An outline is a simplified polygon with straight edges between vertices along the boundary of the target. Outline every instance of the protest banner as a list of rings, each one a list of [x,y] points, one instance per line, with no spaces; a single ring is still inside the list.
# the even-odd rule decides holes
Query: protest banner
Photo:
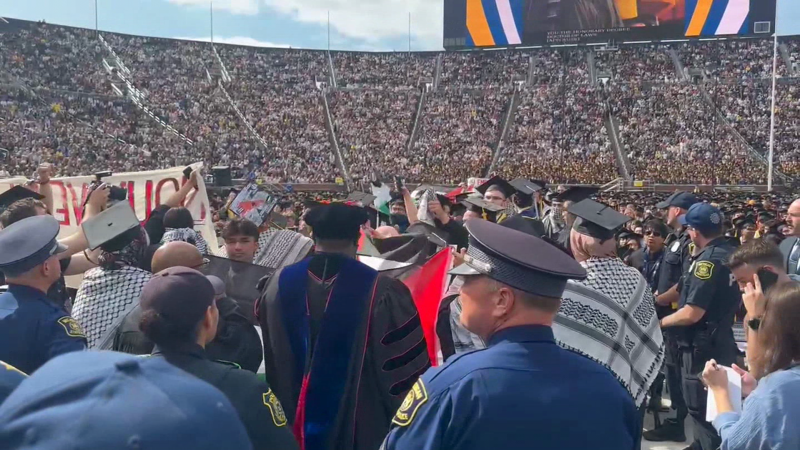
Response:
[[[140,221],[146,221],[153,209],[164,201],[188,181],[183,174],[184,166],[168,169],[149,171],[113,174],[103,178],[103,182],[126,189],[128,193],[128,200]],[[52,215],[61,223],[60,238],[68,236],[79,231],[82,218],[82,208],[91,182],[96,178],[92,175],[74,177],[52,178],[51,183],[54,198]],[[209,245],[210,251],[216,251],[219,246],[211,218],[211,209],[203,178],[198,177],[198,189],[189,194],[183,205],[190,210],[195,221],[195,229],[200,232]],[[24,185],[28,179],[22,177],[0,179],[0,194],[17,185]],[[193,168],[201,167],[203,163],[194,163]]]

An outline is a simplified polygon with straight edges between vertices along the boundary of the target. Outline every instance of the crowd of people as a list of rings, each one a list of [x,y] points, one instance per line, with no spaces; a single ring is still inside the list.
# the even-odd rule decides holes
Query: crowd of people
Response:
[[[600,92],[590,84],[543,86],[521,92],[514,123],[510,125],[496,169],[499,174],[509,178],[514,178],[521,169],[532,178],[552,182],[590,184],[602,179],[610,181],[617,177],[616,158],[608,135],[606,106]]]
[[[294,194],[281,200],[278,212],[294,220],[279,229],[271,219],[258,224],[229,211],[232,196],[212,195],[213,220],[221,220],[222,247],[211,248],[182,202],[198,187],[199,170],[192,173],[185,185],[154,208],[145,222],[118,223],[129,203],[114,199],[105,183],[92,186],[81,220],[111,224],[99,233],[90,225],[64,238],[53,215],[52,165],[39,165],[37,183],[0,193],[0,388],[0,447],[22,448],[33,438],[54,448],[135,446],[143,439],[153,448],[190,444],[195,448],[347,450],[352,449],[481,450],[497,444],[510,450],[529,448],[532,432],[544,450],[581,450],[589,447],[637,450],[645,442],[687,442],[686,422],[692,422],[692,450],[790,449],[800,445],[800,384],[797,322],[800,318],[800,202],[787,194],[610,192],[495,177],[466,191],[413,193],[398,183],[388,214],[376,214],[372,200],[331,201],[338,194]],[[643,432],[646,414],[659,415],[665,385],[676,415]],[[729,372],[740,378],[745,405],[737,409],[729,387]],[[719,415],[707,421],[706,388]],[[68,289],[64,275],[83,275],[75,291]],[[63,425],[78,419],[81,433]]]
[[[602,184],[626,173],[616,160],[621,158],[633,178],[662,183],[764,183],[761,159],[750,150],[765,155],[768,149],[772,42],[760,39],[622,46],[605,50],[569,48],[445,53],[374,53],[268,49],[132,36],[12,20],[0,35],[0,83],[4,83],[1,151],[5,171],[11,174],[31,174],[41,160],[55,162],[60,175],[77,175],[97,170],[132,171],[169,167],[198,161],[231,167],[236,178],[254,176],[267,182],[330,183],[349,175],[356,183],[376,172],[402,176],[409,181],[454,184],[488,173],[494,159],[505,176],[521,175],[561,182]],[[786,53],[791,65],[798,53],[797,41],[782,39],[776,114],[776,166],[790,177],[800,173],[797,144],[794,71],[783,60]],[[615,141],[606,128],[609,112],[620,132]],[[520,93],[512,115],[506,115],[515,89]],[[683,79],[700,68],[706,81]],[[605,77],[598,87],[590,74]],[[617,143],[624,157],[615,157]],[[728,123],[718,121],[717,109]]]

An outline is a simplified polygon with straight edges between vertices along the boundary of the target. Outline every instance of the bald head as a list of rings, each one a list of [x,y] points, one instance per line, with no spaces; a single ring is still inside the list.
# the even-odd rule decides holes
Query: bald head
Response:
[[[166,244],[157,249],[153,256],[152,263],[152,272],[157,273],[165,269],[173,267],[185,267],[196,268],[202,266],[203,262],[203,256],[195,246],[189,243],[180,241],[174,241]]]
[[[796,199],[798,200],[793,201],[788,209],[788,213],[787,222],[792,226],[793,232],[793,236],[800,237],[800,199]]]

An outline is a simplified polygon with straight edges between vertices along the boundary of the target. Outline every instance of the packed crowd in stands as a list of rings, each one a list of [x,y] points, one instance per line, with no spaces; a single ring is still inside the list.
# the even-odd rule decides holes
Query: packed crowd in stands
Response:
[[[337,155],[353,181],[365,180],[373,173],[399,175],[413,182],[458,183],[494,170],[508,177],[523,176],[572,183],[604,183],[620,176],[614,144],[618,141],[634,178],[662,182],[760,183],[764,177],[741,163],[762,165],[754,151],[765,155],[769,144],[769,104],[773,41],[757,39],[630,46],[611,51],[568,48],[464,53],[362,53],[253,48],[205,43],[112,34],[59,26],[15,21],[0,31],[0,81],[3,87],[0,144],[6,173],[30,174],[41,159],[55,162],[59,175],[75,175],[103,169],[131,171],[169,167],[197,161],[231,166],[235,177],[255,176],[268,182],[329,183],[343,177]],[[788,38],[782,42],[777,100],[775,149],[778,168],[791,176],[800,173],[797,90],[791,66],[800,56],[798,41]],[[616,141],[605,125],[610,110],[620,131]],[[705,80],[683,78],[676,60],[689,75],[702,68]],[[708,97],[743,140],[717,119]],[[608,76],[605,88],[592,87],[591,74]],[[517,107],[507,115],[517,89]],[[511,118],[501,143],[506,118]],[[329,105],[331,136],[325,103]]]
[[[521,169],[533,178],[551,182],[589,184],[598,179],[612,180],[617,177],[615,159],[605,124],[606,110],[602,98],[594,87],[587,85],[543,86],[523,92],[521,96],[514,123],[510,128],[498,165],[499,173],[511,179]]]
[[[765,171],[754,170],[762,165],[753,156],[745,144],[734,136],[730,129],[718,120],[714,111],[704,99],[697,85],[662,84],[644,90],[638,86],[623,85],[610,87],[608,94],[615,116],[619,122],[620,145],[631,162],[634,178],[662,183],[675,183],[689,180],[701,184],[738,184],[747,182],[760,183],[765,182]]]

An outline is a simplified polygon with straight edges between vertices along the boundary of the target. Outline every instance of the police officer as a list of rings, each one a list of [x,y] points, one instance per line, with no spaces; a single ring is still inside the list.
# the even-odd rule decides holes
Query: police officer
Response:
[[[9,290],[0,296],[0,359],[26,373],[30,374],[51,358],[67,352],[86,349],[86,338],[79,324],[45,295],[47,291],[61,276],[58,254],[67,250],[56,239],[60,226],[53,216],[36,216],[21,220],[0,231],[0,271],[4,272]]]
[[[678,285],[683,274],[688,270],[692,248],[692,242],[683,225],[679,222],[679,218],[685,215],[690,207],[699,201],[693,194],[678,190],[664,201],[655,205],[661,209],[667,209],[666,223],[673,230],[666,238],[663,258],[659,268],[657,291],[657,312],[660,318],[677,311],[679,300]],[[665,341],[665,358],[666,378],[673,407],[676,411],[676,419],[666,419],[660,427],[647,431],[642,435],[645,440],[657,442],[668,441],[682,442],[686,440],[684,423],[688,413],[683,397],[680,370],[680,355],[678,348],[677,336],[674,330],[666,329],[663,334]]]
[[[86,351],[70,353],[51,360],[22,382],[0,406],[0,447],[4,449],[129,449],[166,450],[181,449],[204,450],[253,450],[246,431],[229,400],[217,389],[158,358],[142,358],[115,352]]]
[[[216,387],[229,398],[245,426],[255,449],[293,450],[299,448],[288,424],[288,420],[279,401],[268,385],[251,372],[243,370],[234,363],[210,360],[203,348],[215,338],[219,315],[215,302],[215,290],[210,280],[200,272],[186,267],[172,267],[159,272],[144,286],[140,299],[142,311],[140,327],[145,336],[156,345],[153,355],[165,358],[168,362]]]
[[[707,360],[714,359],[720,364],[730,366],[735,360],[737,352],[732,329],[735,314],[741,302],[741,294],[735,279],[725,264],[734,249],[723,236],[723,215],[718,209],[706,203],[696,203],[680,219],[681,224],[687,225],[687,232],[699,251],[681,282],[679,308],[676,312],[660,320],[663,329],[673,328],[678,331],[678,343],[681,356],[681,374],[685,402],[693,421],[695,441],[690,448],[694,450],[715,450],[722,442],[713,427],[705,420],[706,410],[706,393],[700,376]]]
[[[637,409],[630,395],[605,367],[556,345],[551,327],[558,311],[568,279],[586,278],[585,270],[564,252],[536,237],[479,219],[473,219],[466,224],[470,237],[470,245],[464,263],[450,273],[465,277],[460,293],[462,304],[461,323],[486,341],[488,348],[454,356],[443,366],[430,369],[414,384],[392,421],[393,427],[382,445],[385,450],[427,450],[516,449],[566,450],[596,448],[621,450],[634,448],[641,430]]]

